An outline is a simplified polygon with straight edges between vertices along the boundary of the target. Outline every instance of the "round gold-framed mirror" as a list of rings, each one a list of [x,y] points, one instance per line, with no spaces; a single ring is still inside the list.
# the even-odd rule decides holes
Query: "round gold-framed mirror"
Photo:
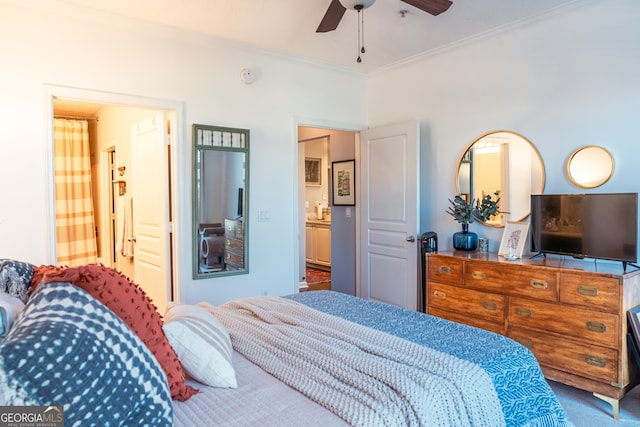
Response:
[[[613,174],[614,168],[614,161],[612,156],[609,151],[602,147],[593,145],[589,145],[577,149],[572,153],[567,162],[567,173],[570,180],[574,185],[583,188],[595,188],[600,186],[607,182]]]
[[[545,169],[541,156],[533,144],[525,137],[517,133],[504,130],[498,130],[485,133],[472,141],[463,152],[459,159],[456,174],[456,192],[464,197],[469,201],[478,200],[488,194],[493,194],[499,191],[501,213],[483,224],[495,227],[503,227],[507,221],[523,221],[530,213],[530,194],[538,194],[543,192],[545,184]]]

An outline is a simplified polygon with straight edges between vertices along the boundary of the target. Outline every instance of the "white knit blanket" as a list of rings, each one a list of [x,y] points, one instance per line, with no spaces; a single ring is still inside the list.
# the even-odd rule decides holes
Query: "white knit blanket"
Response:
[[[240,299],[215,307],[205,303],[200,303],[219,319],[229,331],[235,349],[267,372],[331,411],[354,426],[504,426],[505,422],[497,395],[489,376],[478,366],[470,362],[340,318],[323,313],[296,302],[276,297],[265,296]]]

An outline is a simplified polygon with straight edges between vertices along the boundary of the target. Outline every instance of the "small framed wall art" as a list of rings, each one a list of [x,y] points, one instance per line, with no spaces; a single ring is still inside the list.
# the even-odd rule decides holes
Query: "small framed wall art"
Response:
[[[340,161],[332,162],[332,189],[333,205],[354,206],[355,204],[355,160],[348,160],[346,161]]]
[[[321,186],[321,159],[317,158],[305,157],[305,184],[311,186]]]

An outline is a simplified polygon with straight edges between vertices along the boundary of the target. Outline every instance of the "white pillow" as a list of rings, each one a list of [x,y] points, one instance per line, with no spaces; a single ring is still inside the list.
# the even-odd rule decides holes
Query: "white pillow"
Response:
[[[168,305],[164,320],[163,330],[170,344],[176,353],[186,373],[198,382],[214,387],[229,388],[237,388],[237,383],[235,373],[232,363],[233,350],[229,334],[222,324],[213,315],[203,308],[199,306],[173,302]]]
[[[4,292],[0,292],[0,338],[7,334],[14,320],[24,307],[24,303],[16,297]]]

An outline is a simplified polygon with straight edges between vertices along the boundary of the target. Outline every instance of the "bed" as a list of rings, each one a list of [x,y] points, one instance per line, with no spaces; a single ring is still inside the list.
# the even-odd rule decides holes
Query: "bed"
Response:
[[[0,262],[1,289],[25,303],[0,344],[0,405],[57,405],[64,410],[65,425],[226,426],[270,425],[285,426],[395,425],[492,426],[573,426],[546,381],[534,356],[528,349],[503,336],[416,312],[331,291],[308,292],[279,297],[264,296],[238,299],[221,305],[172,303],[163,318],[139,287],[115,270],[95,265],[75,268],[38,267],[18,262]]]
[[[317,291],[295,294],[284,297],[326,314],[338,317],[412,342],[416,344],[441,351],[477,365],[487,373],[495,388],[505,426],[568,426],[572,425],[546,381],[535,358],[529,350],[508,338],[489,332],[424,314],[331,291]],[[238,389],[203,388],[187,402],[174,404],[175,426],[188,426],[205,425],[208,421],[215,425],[246,425],[263,424],[320,426],[333,425],[347,425],[342,419],[259,368],[236,351],[233,360],[238,378]],[[231,331],[232,341],[240,339]],[[424,425],[447,425],[435,422]],[[503,421],[493,420],[495,425],[500,425]]]

